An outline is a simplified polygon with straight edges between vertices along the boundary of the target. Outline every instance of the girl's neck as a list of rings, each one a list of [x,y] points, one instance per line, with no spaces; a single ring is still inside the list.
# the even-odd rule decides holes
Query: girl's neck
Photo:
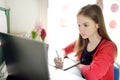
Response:
[[[89,41],[87,47],[87,51],[93,51],[97,46],[100,42],[102,38],[103,37],[98,36],[100,37],[98,37],[94,38],[96,37],[89,39]]]
[[[91,36],[93,37],[89,38],[89,43],[92,44],[90,43],[95,43],[101,41],[101,39],[102,37],[98,35],[94,35],[96,36]]]

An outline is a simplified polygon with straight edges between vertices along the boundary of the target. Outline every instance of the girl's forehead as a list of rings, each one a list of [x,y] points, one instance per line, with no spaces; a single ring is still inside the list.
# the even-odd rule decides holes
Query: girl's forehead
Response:
[[[92,20],[92,19],[86,16],[82,15],[78,15],[77,18],[77,22],[80,23],[88,23],[94,20]]]
[[[81,15],[83,14],[79,15],[76,17],[79,19],[91,19],[91,18],[85,15]]]

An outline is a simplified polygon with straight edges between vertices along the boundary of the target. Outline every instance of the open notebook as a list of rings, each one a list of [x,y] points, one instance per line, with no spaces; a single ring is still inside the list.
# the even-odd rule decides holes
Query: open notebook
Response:
[[[86,80],[83,78],[82,77],[80,70],[75,66],[80,62],[77,62],[68,58],[65,58],[64,62],[63,66],[64,65],[62,69],[58,69],[54,67],[56,66],[52,65],[49,65],[49,68],[50,76],[52,79],[50,80]]]
[[[62,70],[64,70],[65,71],[77,66],[77,65],[81,63],[78,61],[73,60],[68,58],[65,58],[64,61]]]
[[[63,68],[61,70],[65,71],[75,67],[77,67],[77,65],[81,62],[77,61],[67,58],[64,59]],[[53,64],[49,63],[49,66],[51,66],[55,67],[55,64]]]

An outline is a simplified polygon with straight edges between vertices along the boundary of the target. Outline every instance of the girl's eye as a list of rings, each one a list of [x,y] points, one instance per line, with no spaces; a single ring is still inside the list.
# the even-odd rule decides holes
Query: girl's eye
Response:
[[[80,27],[80,25],[77,26]]]
[[[88,27],[88,25],[86,24],[83,26]]]

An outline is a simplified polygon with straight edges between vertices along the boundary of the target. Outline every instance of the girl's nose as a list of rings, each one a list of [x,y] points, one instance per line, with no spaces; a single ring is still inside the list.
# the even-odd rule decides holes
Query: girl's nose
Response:
[[[79,27],[79,31],[82,32],[84,32],[85,31],[84,27],[80,26],[82,27]]]

